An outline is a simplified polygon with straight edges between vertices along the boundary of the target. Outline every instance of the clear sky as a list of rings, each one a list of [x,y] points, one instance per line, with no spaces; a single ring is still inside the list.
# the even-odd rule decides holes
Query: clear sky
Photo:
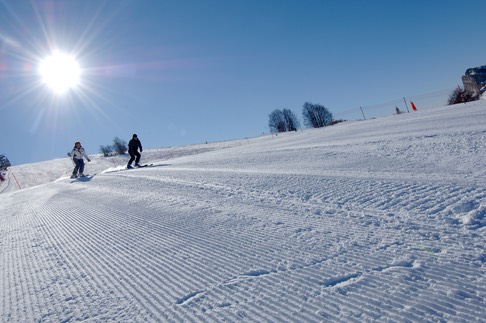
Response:
[[[99,145],[110,145],[115,136],[128,141],[136,132],[145,148],[164,147],[258,136],[268,130],[268,116],[274,109],[289,108],[301,118],[302,106],[306,101],[323,104],[339,119],[359,119],[359,106],[390,104],[390,111],[402,97],[444,96],[441,100],[445,102],[451,89],[462,84],[461,77],[467,68],[486,65],[485,27],[481,16],[486,10],[486,1],[360,0],[349,1],[303,0],[177,0],[128,0],[16,1],[0,0],[0,154],[5,154],[14,165],[64,157],[78,139],[90,154],[99,153]],[[55,50],[74,56],[82,70],[78,85],[62,94],[56,93],[43,83],[39,71],[40,62]]]

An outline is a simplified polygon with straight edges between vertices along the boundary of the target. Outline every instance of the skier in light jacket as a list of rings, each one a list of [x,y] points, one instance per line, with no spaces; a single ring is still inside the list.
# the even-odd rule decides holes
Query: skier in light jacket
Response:
[[[84,172],[84,161],[83,157],[87,159],[88,163],[89,162],[91,161],[89,157],[86,153],[84,149],[79,141],[77,141],[74,146],[73,150],[71,152],[70,157],[72,158],[75,165],[71,178],[77,178],[78,176],[78,172],[80,177],[85,177]]]

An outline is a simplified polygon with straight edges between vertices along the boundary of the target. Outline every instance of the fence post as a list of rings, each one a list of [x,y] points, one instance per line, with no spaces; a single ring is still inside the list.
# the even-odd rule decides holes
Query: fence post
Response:
[[[12,171],[10,171],[10,172],[14,178],[19,188],[20,190],[21,188],[21,187],[17,179]]]
[[[360,108],[364,118],[365,121],[366,119],[365,115],[361,106],[360,107]]]
[[[410,112],[408,106],[408,105],[404,96],[403,98],[408,114]]]

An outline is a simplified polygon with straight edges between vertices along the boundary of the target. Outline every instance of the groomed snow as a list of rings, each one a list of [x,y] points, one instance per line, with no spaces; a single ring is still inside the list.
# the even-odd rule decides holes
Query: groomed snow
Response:
[[[85,170],[95,177],[82,180],[68,179],[72,166],[68,158],[12,167],[5,182],[1,184],[0,247],[0,321],[27,322],[111,321],[302,322],[485,322],[486,311],[486,102],[470,103],[363,121],[349,122],[326,128],[224,142],[144,151],[142,160],[155,166],[133,170],[120,170],[127,161],[126,156],[114,158],[93,157]],[[89,152],[97,147],[85,147]]]

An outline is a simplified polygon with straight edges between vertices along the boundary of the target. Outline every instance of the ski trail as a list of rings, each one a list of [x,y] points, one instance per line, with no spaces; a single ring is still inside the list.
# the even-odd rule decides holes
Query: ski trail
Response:
[[[198,201],[209,199],[208,200],[214,201],[218,201],[212,193],[216,192],[216,195],[220,194],[226,198],[223,203],[225,203],[225,208],[228,209],[228,196],[240,200],[244,200],[248,197],[243,196],[237,192],[231,192],[232,187],[223,185],[216,185],[208,183],[207,174],[205,174],[204,181],[192,181],[194,180],[188,182],[180,179],[175,182],[172,178],[168,183],[171,187],[175,187],[173,192],[167,195],[176,195],[176,191],[181,190],[183,191],[188,189],[188,187],[194,187],[198,189],[193,193],[196,195],[211,194],[205,197],[199,196]],[[366,269],[370,272],[370,268],[377,267],[376,264],[383,263],[383,259],[389,258],[389,264],[383,264],[383,266],[387,266],[390,268],[397,267],[397,268],[401,266],[394,266],[396,263],[394,259],[389,255],[387,257],[383,257],[383,254],[370,258],[366,262],[367,258],[359,254],[353,255],[358,259],[362,259],[363,263],[370,262],[369,268]],[[348,213],[359,222],[362,222],[363,219],[366,219],[371,218],[370,225],[381,224],[376,221],[372,221],[373,212],[369,205],[368,208],[371,216],[356,216],[356,214],[351,207],[347,206],[351,203],[341,203],[336,206],[337,210],[332,212],[337,212],[340,214],[339,208],[341,208],[347,213]],[[293,223],[289,223],[289,226],[294,227],[294,226],[298,220],[291,219],[291,216],[295,216],[297,212],[289,212],[284,206],[281,210],[277,207],[281,203],[279,198],[274,199],[276,205],[266,206],[268,205],[259,206],[261,207],[270,209],[274,210],[278,210],[278,212],[286,212],[290,214],[286,221],[294,221]],[[436,191],[438,187],[434,186],[428,189],[416,190],[425,196],[425,195],[430,194],[431,191]],[[401,222],[396,223],[392,223],[391,226],[396,226],[397,230],[401,230],[405,224],[399,219]],[[257,207],[258,203],[253,200],[252,203],[246,203],[245,204],[246,209],[251,210],[250,204],[254,207]],[[384,212],[380,210],[380,202],[377,203],[378,208],[374,210],[376,218],[376,214],[381,214]],[[323,259],[325,260],[315,260],[314,264],[324,263],[329,260]],[[422,250],[427,250],[426,247],[421,246],[419,247],[413,247],[413,249]],[[298,234],[308,232],[308,230],[300,230],[293,233]],[[425,231],[433,228],[433,223],[428,226],[424,227]],[[342,257],[344,251],[337,251],[336,257],[339,258],[339,253]],[[145,196],[144,201],[151,201],[150,196]],[[262,196],[262,192],[256,192],[255,196]],[[241,207],[235,207],[235,215],[239,213],[237,211]],[[400,214],[396,215],[393,215],[392,218],[400,218]],[[270,262],[270,268],[276,267],[276,265]],[[366,197],[362,200],[367,201],[373,200],[370,198],[366,198]],[[218,207],[213,207],[213,212],[217,213],[217,208]],[[394,245],[399,248],[403,243],[399,243]],[[265,201],[273,200],[269,197],[265,197]],[[356,230],[356,234],[359,234],[362,230],[361,228],[360,230]],[[405,238],[400,238],[395,240],[399,242]],[[377,263],[369,261],[371,259],[375,259]],[[397,301],[395,306],[399,306],[400,302]],[[196,292],[200,292],[200,290],[196,290],[188,293]],[[387,189],[389,189],[391,184],[387,184]],[[411,269],[418,270],[420,268],[415,268],[411,267]],[[358,272],[364,268],[358,268],[357,272]],[[256,269],[258,270],[264,271],[268,269]],[[293,266],[292,269],[297,269],[297,266]],[[387,246],[388,250],[391,251],[390,246]],[[255,178],[251,178],[251,181],[254,182]],[[305,264],[304,266],[299,267],[302,268],[306,268]],[[254,186],[261,186],[261,183]],[[262,213],[260,209],[260,211],[254,213]],[[340,231],[334,227],[334,229],[336,231]],[[183,187],[176,186],[178,185],[183,185]],[[247,198],[251,200],[252,196]],[[437,212],[431,212],[432,215]],[[284,253],[284,251],[280,251],[279,253]],[[462,193],[459,189],[458,193]],[[279,224],[280,228],[283,224]],[[383,196],[383,193],[378,195]],[[149,180],[148,177],[144,179]],[[476,193],[480,192],[479,189]],[[160,182],[160,179],[156,180]],[[277,196],[275,193],[271,193]],[[422,210],[419,210],[419,214]],[[350,219],[346,219],[347,222]],[[348,228],[348,234],[349,232],[349,226]],[[265,258],[265,255],[261,256]],[[365,275],[366,278],[369,275]],[[343,231],[343,236],[345,235]],[[238,180],[241,181],[241,178]],[[435,221],[436,219],[432,219]]]
[[[294,174],[273,175],[241,173],[228,177],[225,172],[183,171],[168,168],[98,175],[91,181],[72,185],[67,181],[59,181],[40,190],[17,193],[17,197],[29,195],[29,201],[12,220],[0,223],[2,254],[1,258],[2,320],[48,321],[97,320],[239,321],[243,320],[274,321],[278,312],[279,321],[302,321],[339,320],[344,317],[364,321],[389,319],[397,321],[458,318],[472,322],[484,309],[484,278],[477,274],[482,252],[478,228],[460,222],[458,212],[472,213],[477,208],[466,201],[485,199],[484,190],[473,186],[425,184],[415,182],[303,176]],[[451,244],[442,243],[444,226]],[[23,229],[21,241],[10,239]],[[477,281],[467,281],[466,277],[477,277]],[[19,295],[30,295],[19,301]]]

